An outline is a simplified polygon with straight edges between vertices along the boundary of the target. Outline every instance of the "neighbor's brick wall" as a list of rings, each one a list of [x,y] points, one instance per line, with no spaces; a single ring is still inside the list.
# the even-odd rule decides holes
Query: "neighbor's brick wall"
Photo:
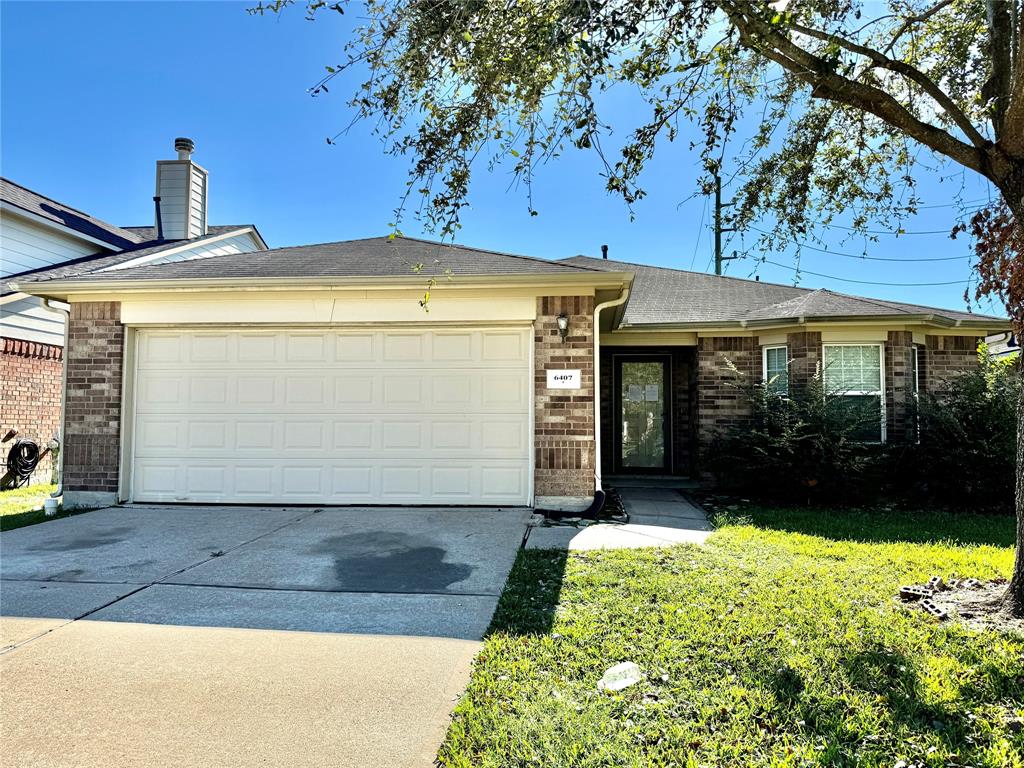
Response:
[[[593,322],[594,300],[592,296],[539,297],[535,326],[535,494],[539,496],[592,496],[594,491],[594,415]],[[550,369],[581,369],[581,390],[547,390],[546,371]],[[556,318],[564,312],[569,317],[569,335],[564,342],[560,339]]]
[[[120,322],[120,302],[88,302],[71,304],[69,342],[67,353],[66,438],[64,464],[64,490],[116,492],[118,481],[119,443],[124,329]]]
[[[950,379],[963,372],[974,368],[977,364],[977,347],[981,337],[974,336],[949,336],[927,335],[919,360],[921,369],[920,381],[922,391],[938,392],[944,389]]]
[[[750,417],[750,406],[744,388],[761,379],[761,350],[758,337],[712,337],[698,339],[697,358],[698,371],[697,384],[697,412],[700,446],[707,446],[719,431],[730,425],[747,421]],[[744,377],[739,380],[727,365],[730,360]]]
[[[45,450],[49,441],[59,431],[62,377],[63,351],[60,346],[36,343],[0,337],[0,435],[16,428],[19,437],[33,439],[39,446],[41,451]],[[52,476],[51,456],[47,452],[32,475],[31,482],[49,482]],[[15,443],[12,439],[0,449],[4,468],[10,447]]]

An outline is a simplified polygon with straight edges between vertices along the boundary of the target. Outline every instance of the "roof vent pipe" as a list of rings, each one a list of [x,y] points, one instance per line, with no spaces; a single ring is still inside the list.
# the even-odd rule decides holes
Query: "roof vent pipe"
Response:
[[[608,259],[608,245],[604,244],[601,245],[602,258],[606,260]]]
[[[193,140],[186,137],[179,137],[175,139],[175,149],[178,154],[178,160],[190,160],[191,153],[194,151],[195,147]]]

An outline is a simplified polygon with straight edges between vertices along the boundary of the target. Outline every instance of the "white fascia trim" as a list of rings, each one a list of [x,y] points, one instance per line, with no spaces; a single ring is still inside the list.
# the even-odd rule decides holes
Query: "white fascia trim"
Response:
[[[144,265],[155,260],[164,258],[171,255],[192,249],[198,246],[204,246],[254,231],[250,226],[236,230],[231,230],[216,236],[197,238],[149,254],[112,265],[96,271],[96,274]]]
[[[98,245],[103,248],[119,252],[125,250],[120,246],[85,234],[77,230],[4,201],[0,201],[0,210],[24,217],[36,223],[52,228],[75,238]],[[59,263],[52,266],[60,266]]]
[[[427,277],[420,275],[384,276],[251,278],[204,278],[87,280],[83,278],[45,281],[37,284],[12,284],[16,290],[40,296],[55,297],[83,294],[165,293],[169,291],[182,293],[203,292],[293,291],[354,290],[407,290],[411,288],[422,288]],[[457,290],[487,287],[512,288],[534,288],[538,286],[561,289],[621,288],[632,283],[632,273],[601,272],[588,275],[575,273],[457,276],[452,283],[446,283],[445,287]],[[99,277],[101,272],[89,274]]]

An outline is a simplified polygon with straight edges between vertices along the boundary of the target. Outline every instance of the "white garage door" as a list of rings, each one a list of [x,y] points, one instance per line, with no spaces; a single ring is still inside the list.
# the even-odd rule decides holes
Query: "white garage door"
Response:
[[[529,490],[530,331],[526,328],[418,329],[381,330],[293,329],[140,330],[137,335],[132,486],[132,497],[138,501],[360,504],[528,504]]]

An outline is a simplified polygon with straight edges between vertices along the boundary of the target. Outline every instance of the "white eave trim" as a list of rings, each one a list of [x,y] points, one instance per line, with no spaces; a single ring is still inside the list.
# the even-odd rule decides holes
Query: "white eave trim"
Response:
[[[71,295],[92,294],[154,293],[215,291],[226,292],[293,291],[353,290],[423,289],[429,276],[413,274],[396,276],[369,276],[245,278],[240,277],[156,279],[77,279],[44,281],[37,284],[12,282],[13,289],[32,295],[58,298]],[[451,282],[439,282],[435,289],[450,288],[458,290],[485,287],[507,288],[547,286],[561,290],[568,288],[618,288],[632,284],[633,273],[594,272],[584,273],[473,275],[455,276]],[[89,276],[101,276],[100,271]]]
[[[256,240],[263,241],[251,226],[211,236],[206,236],[189,240],[180,241],[175,245],[148,254],[97,270],[94,274],[141,266],[156,260],[200,246],[204,246],[241,235],[249,233],[254,234]]]

